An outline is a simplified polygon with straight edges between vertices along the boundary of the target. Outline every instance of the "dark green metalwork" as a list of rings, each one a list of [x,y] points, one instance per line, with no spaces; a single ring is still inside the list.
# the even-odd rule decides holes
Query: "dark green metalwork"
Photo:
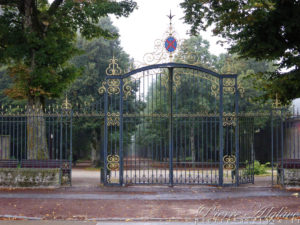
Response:
[[[38,108],[29,109],[24,106],[23,107],[17,106],[19,107],[2,106],[0,112],[0,168],[33,168],[37,169],[42,168],[56,168],[60,169],[59,180],[60,184],[65,185],[71,185],[72,151],[72,119],[73,115],[71,110],[62,108],[49,110]]]
[[[239,138],[238,97],[237,75],[220,75],[212,71],[196,66],[174,63],[167,63],[144,67],[123,75],[107,75],[101,91],[105,95],[97,102],[84,107],[68,109],[68,113],[64,112],[49,116],[51,123],[46,139],[50,146],[58,146],[49,154],[59,162],[58,167],[62,169],[67,159],[69,173],[71,177],[72,159],[72,121],[83,117],[103,119],[103,134],[103,171],[101,175],[101,181],[106,185],[141,184],[163,184],[167,185],[192,184],[239,185],[239,161],[234,160],[239,158],[240,143]],[[24,157],[28,144],[26,129],[23,124],[23,129],[16,129],[22,140],[22,144],[18,144],[17,154],[10,152],[10,156]],[[10,134],[13,138],[15,133],[7,127],[1,128],[2,135],[8,129]],[[1,127],[18,123],[15,120],[10,123],[3,122],[3,115]],[[52,139],[53,129],[56,133],[53,141]],[[224,164],[224,156],[229,161]],[[244,183],[250,181],[244,178]],[[224,100],[228,101],[224,105]],[[64,104],[69,107],[69,103]],[[14,147],[12,152],[16,152]]]
[[[239,96],[238,91],[235,95],[235,115],[237,115],[236,118],[235,135],[235,141],[236,155],[235,153],[236,161],[236,186],[240,185],[239,184],[239,150],[239,115],[239,106],[238,102]],[[238,90],[238,85],[237,76],[235,79],[235,90]]]
[[[168,82],[169,96],[169,136],[169,159],[170,167],[169,176],[170,186],[173,186],[173,74],[174,68],[170,67],[172,68],[168,68],[169,84]]]
[[[164,184],[168,185],[187,184],[206,184],[223,185],[225,176],[227,185],[238,185],[239,180],[238,170],[239,162],[234,160],[239,157],[238,98],[237,75],[221,75],[214,72],[197,66],[175,63],[166,63],[143,67],[125,74],[110,74],[106,76],[105,91],[105,131],[104,154],[105,184],[110,185],[137,184]],[[223,79],[226,79],[225,91],[229,95],[234,95],[226,100],[233,99],[233,108],[227,107],[225,115],[223,108]],[[235,162],[226,162],[226,169],[224,169],[224,150],[226,146],[227,158]],[[112,163],[111,158],[120,159]],[[222,132],[226,126],[226,133]],[[115,103],[118,98],[120,103]],[[110,164],[114,163],[114,169]],[[232,165],[235,171],[232,173]],[[237,175],[227,175],[235,173]]]
[[[219,146],[220,144],[219,151],[219,170],[219,174],[221,174],[223,175],[223,159],[224,155],[223,148],[223,123],[222,125],[223,117],[223,80],[221,77],[219,80],[219,91],[220,99],[219,103],[220,107],[219,121],[219,134],[220,132],[219,141]],[[219,185],[222,186],[223,184],[223,177],[224,176],[219,176]]]
[[[119,146],[120,150],[119,154],[120,158],[120,184],[123,184],[123,172],[122,174],[123,168],[123,113],[120,113],[120,139]],[[121,79],[120,82],[120,107],[119,105],[120,110],[118,111],[123,112],[123,79]]]
[[[66,178],[71,186],[71,180],[73,137],[72,124],[85,117],[87,121],[97,120],[101,146],[101,162],[103,162],[101,173],[101,181],[106,185],[155,184],[172,186],[185,184],[204,185],[235,186],[254,182],[255,160],[271,163],[272,184],[290,185],[289,175],[300,170],[300,117],[298,111],[276,105],[272,108],[261,108],[247,112],[246,99],[240,106],[240,89],[236,75],[221,75],[209,70],[196,66],[174,63],[167,63],[144,67],[124,74],[107,75],[99,93],[103,95],[96,102],[81,106],[71,106],[66,100],[65,107],[53,108],[48,112],[44,109],[30,113],[28,109],[15,107],[0,107],[0,168],[21,167],[28,168],[61,168],[61,178]],[[46,146],[39,149],[35,146]]]

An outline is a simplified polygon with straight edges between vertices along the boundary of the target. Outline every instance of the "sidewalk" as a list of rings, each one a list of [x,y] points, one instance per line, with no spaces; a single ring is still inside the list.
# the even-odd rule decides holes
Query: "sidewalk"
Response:
[[[24,221],[0,221],[0,225],[124,225],[124,222],[89,222],[83,221],[85,222],[79,221],[81,222],[75,221]],[[195,222],[126,222],[126,225],[195,225]],[[255,224],[255,225],[259,225],[259,224],[264,225],[281,225],[300,224],[297,222],[292,223],[289,221],[276,221],[271,223],[265,222],[260,222]],[[254,225],[254,224],[255,223],[246,223],[248,222],[239,223],[233,222],[235,223],[225,223],[223,224],[230,225],[245,225],[249,224],[250,225]],[[198,223],[198,225],[220,225],[220,223]]]
[[[144,221],[172,221],[193,222],[197,218],[201,219],[204,214],[206,219],[229,217],[238,219],[253,218],[264,218],[270,216],[270,213],[277,213],[276,217],[290,217],[291,212],[297,219],[300,215],[300,193],[292,191],[282,190],[265,185],[243,185],[237,188],[233,187],[224,187],[224,188],[205,186],[177,186],[173,187],[161,186],[141,186],[119,187],[101,187],[97,186],[95,181],[92,186],[80,185],[70,188],[48,189],[0,189],[0,218],[8,219],[56,220],[107,221],[135,221],[139,222]],[[259,183],[264,184],[266,179],[262,179]],[[87,176],[89,180],[93,176]]]
[[[300,216],[300,200],[294,192],[283,191],[269,188],[226,188],[194,187],[125,187],[124,189],[120,188],[102,188],[90,190],[78,189],[31,190],[4,190],[0,191],[0,215],[13,217],[17,216],[21,218],[31,217],[33,219],[46,219],[99,220],[132,220],[136,219],[141,220],[161,220],[165,221],[172,220],[185,220],[192,221],[197,217],[197,213],[200,207],[204,206],[206,211],[211,210],[224,214],[228,214],[234,212],[236,217],[240,218],[247,217],[255,217],[259,209],[266,208],[273,208],[278,211],[283,207],[288,211],[296,213]],[[216,217],[212,211],[206,218],[211,218]]]

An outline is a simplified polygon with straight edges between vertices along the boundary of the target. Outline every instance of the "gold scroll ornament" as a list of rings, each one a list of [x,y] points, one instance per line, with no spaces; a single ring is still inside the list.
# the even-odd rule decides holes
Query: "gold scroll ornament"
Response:
[[[120,94],[120,87],[121,79],[111,79],[111,78],[104,81],[103,81],[101,86],[98,90],[99,94],[103,95],[106,91],[109,95],[116,95]],[[117,60],[113,55],[113,57],[110,61],[110,63],[106,70],[106,75],[109,76],[119,76],[123,73],[117,62],[118,62],[118,58]],[[123,87],[121,87],[123,91],[123,98],[126,99],[132,94],[131,80],[129,79],[124,79]]]
[[[236,162],[236,157],[233,155],[225,155],[223,158],[224,165],[223,166],[224,169],[233,170],[235,170],[236,166],[235,164]]]
[[[107,158],[107,169],[113,171],[115,171],[119,169],[120,165],[119,163],[120,159],[118,155],[108,155]]]
[[[108,112],[107,115],[107,126],[120,126],[120,113],[118,112],[114,113],[114,112],[112,113]]]
[[[224,127],[228,126],[232,126],[235,127],[236,125],[236,113],[234,112],[232,113],[228,112],[230,113],[223,112],[223,125]]]

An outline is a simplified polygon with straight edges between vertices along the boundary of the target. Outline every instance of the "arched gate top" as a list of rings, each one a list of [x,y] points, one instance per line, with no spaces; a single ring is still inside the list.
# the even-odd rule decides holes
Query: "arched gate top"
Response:
[[[121,79],[126,78],[135,74],[146,71],[154,69],[167,68],[185,68],[203,72],[211,75],[218,78],[225,78],[223,77],[230,78],[235,78],[239,75],[235,74],[219,74],[215,72],[205,68],[193,65],[178,63],[165,63],[161,64],[156,64],[143,67],[139,68],[129,72],[122,75],[107,75],[106,77],[110,79]]]

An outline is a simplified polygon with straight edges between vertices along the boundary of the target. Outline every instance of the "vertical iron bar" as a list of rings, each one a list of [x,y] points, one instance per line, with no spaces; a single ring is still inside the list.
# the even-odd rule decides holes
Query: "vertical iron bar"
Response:
[[[16,143],[17,141],[16,145],[16,149],[17,159],[19,163],[20,161],[20,156],[19,158],[20,153],[19,146],[19,119],[17,116],[16,121],[16,134],[17,132],[16,137]]]
[[[235,136],[236,154],[236,169],[235,173],[236,179],[236,183],[237,187],[239,184],[239,108],[238,101],[239,95],[237,82],[237,75],[235,78],[235,109],[236,119]]]
[[[21,150],[20,156],[21,156],[20,160],[20,164],[22,164],[23,156],[23,116],[20,116],[20,134],[21,132],[20,136],[21,134],[20,141],[21,141],[20,146],[20,152]],[[0,146],[2,146],[1,144]]]
[[[12,112],[10,127],[10,129],[12,137],[12,152],[14,159],[16,155],[15,150],[15,126],[16,118],[13,114]]]
[[[59,159],[59,112],[56,117],[56,159]]]
[[[222,186],[223,186],[223,78],[219,78],[219,115],[219,134],[220,132],[219,140],[220,144],[219,155],[220,158],[219,159],[220,164],[219,167],[219,185]]]
[[[212,132],[212,117],[210,117],[209,120],[209,125],[210,135],[209,140],[210,138],[209,143],[210,159],[211,162],[210,165],[211,174],[210,172],[210,184],[214,183],[213,182],[212,179],[213,175],[212,170],[213,172],[213,149],[212,144],[213,146],[212,135],[213,137]]]
[[[168,69],[169,73],[169,108],[170,106],[169,113],[169,161],[170,165],[169,176],[169,180],[170,186],[173,186],[173,105],[172,107],[173,103],[173,72],[174,68],[170,68]]]
[[[283,124],[283,112],[281,108],[280,112],[281,116],[281,177],[282,175],[281,180],[281,182],[284,187],[284,171],[283,167],[284,169],[283,163],[284,163],[283,159],[284,155],[284,135],[283,131],[284,133]]]
[[[273,140],[274,142],[273,137],[274,139],[273,134],[274,136],[273,131],[273,111],[271,108],[271,158],[272,174],[272,187],[274,184],[274,170],[273,172],[274,168],[274,145]]]
[[[72,121],[73,117],[73,111],[71,108],[70,117],[70,141],[69,139],[70,143],[70,166],[69,164],[70,168],[70,186],[72,186],[72,164],[73,156],[72,143],[73,139],[72,138],[72,125],[73,119]]]
[[[124,184],[123,183],[123,79],[120,79],[120,104],[119,108],[120,116],[120,128],[119,126],[120,132],[119,150],[120,163],[119,178],[120,185]]]
[[[104,184],[105,186],[108,182],[107,181],[107,156],[108,138],[107,121],[108,103],[108,89],[107,91],[108,86],[107,83],[108,79],[106,79],[105,85],[104,102],[104,147],[103,152],[104,166],[103,171],[104,169],[104,173],[101,174],[105,177],[101,177],[101,180]]]
[[[63,134],[62,125],[63,127],[62,122],[63,117],[62,113],[63,113],[61,110],[60,119],[60,179],[59,183],[61,186],[62,176],[62,166],[63,168],[62,163],[62,146]]]
[[[25,114],[24,119],[25,120],[24,125],[24,151],[25,151],[24,155],[24,159],[27,159],[28,158],[28,154],[27,141],[27,129],[28,117],[27,112],[23,113]],[[21,163],[21,168],[22,166],[22,161]]]

